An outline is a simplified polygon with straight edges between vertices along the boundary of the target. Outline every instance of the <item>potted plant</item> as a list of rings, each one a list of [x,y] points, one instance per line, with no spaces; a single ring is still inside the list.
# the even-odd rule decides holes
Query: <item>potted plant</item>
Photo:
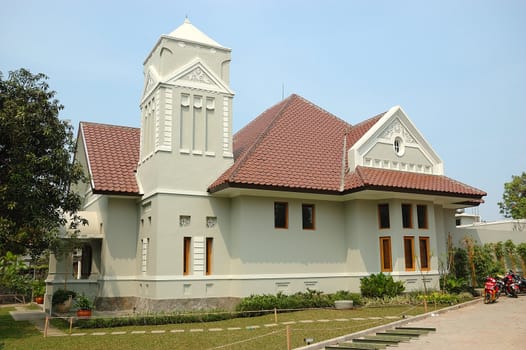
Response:
[[[75,299],[75,306],[77,309],[77,316],[80,317],[90,317],[91,315],[92,310],[94,306],[90,299],[83,294],[79,294]]]
[[[45,282],[41,280],[34,280],[33,283],[33,295],[36,303],[39,304],[43,304],[44,300],[44,295],[46,291],[46,289]]]
[[[53,293],[52,304],[56,311],[62,313],[68,312],[72,305],[72,300],[76,295],[77,294],[73,291],[63,289],[59,289]]]

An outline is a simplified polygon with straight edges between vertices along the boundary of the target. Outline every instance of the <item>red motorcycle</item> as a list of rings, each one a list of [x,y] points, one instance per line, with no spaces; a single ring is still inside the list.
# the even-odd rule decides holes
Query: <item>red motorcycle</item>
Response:
[[[504,283],[505,287],[505,291],[508,296],[512,297],[517,298],[520,291],[519,288],[518,284],[516,283],[515,282],[513,274],[512,274],[508,272],[502,279]]]
[[[496,279],[490,276],[489,275],[486,279],[485,283],[484,294],[484,302],[485,304],[494,303],[500,294],[499,288],[499,284],[498,284]]]
[[[511,275],[515,283],[519,288],[519,291],[522,292],[526,292],[526,279],[516,274],[511,270],[509,270],[508,275]]]

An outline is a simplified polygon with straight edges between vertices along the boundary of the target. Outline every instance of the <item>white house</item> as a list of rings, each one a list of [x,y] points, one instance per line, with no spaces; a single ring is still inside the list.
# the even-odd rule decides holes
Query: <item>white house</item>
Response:
[[[76,156],[90,177],[90,182],[77,190],[85,195],[82,214],[90,223],[79,232],[85,246],[67,258],[51,258],[47,294],[64,285],[97,297],[98,309],[160,310],[204,307],[229,309],[238,298],[254,294],[303,291],[307,288],[328,292],[340,290],[358,291],[361,277],[382,271],[406,282],[406,289],[422,289],[422,275],[431,287],[438,286],[438,258],[445,253],[447,233],[455,229],[455,210],[481,204],[484,192],[445,176],[443,162],[400,106],[396,106],[363,122],[350,124],[299,96],[293,94],[268,109],[232,136],[232,110],[234,94],[229,85],[230,50],[207,36],[187,20],[170,34],[161,36],[144,62],[145,85],[141,103],[141,129],[84,122],[80,123]]]

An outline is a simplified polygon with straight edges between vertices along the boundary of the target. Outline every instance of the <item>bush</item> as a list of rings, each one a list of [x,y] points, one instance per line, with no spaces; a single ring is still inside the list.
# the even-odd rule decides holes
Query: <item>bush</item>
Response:
[[[360,278],[360,288],[362,296],[366,297],[381,298],[385,296],[389,297],[393,297],[399,295],[404,292],[405,289],[403,281],[394,281],[391,275],[386,275],[382,273],[377,274],[372,274],[368,277]]]
[[[282,293],[279,293],[275,295],[268,294],[260,295],[252,295],[246,298],[243,298],[236,308],[237,312],[246,312],[241,316],[258,316],[273,311],[275,308],[281,310],[288,310],[308,308],[315,308],[330,307],[334,306],[334,300],[327,295],[315,290],[307,289],[307,292],[299,292],[292,295],[286,295]]]
[[[61,289],[57,289],[53,294],[52,301],[52,305],[56,305],[61,304],[68,300],[70,297],[75,299],[76,293],[73,291]]]
[[[452,275],[448,275],[447,277],[443,276],[440,284],[444,286],[446,291],[449,293],[460,293],[466,291],[468,291],[470,287],[469,286],[467,280],[463,278],[458,278]],[[445,278],[445,284],[443,281]]]
[[[209,312],[211,313],[179,314],[181,313],[168,314],[138,315],[127,317],[103,318],[77,319],[74,324],[77,328],[107,328],[127,326],[159,325],[170,324],[196,323],[203,322],[211,322],[231,319],[237,317],[236,313],[224,312]]]
[[[78,308],[80,310],[92,310],[94,307],[94,305],[92,301],[82,293],[75,298],[75,302],[74,306]]]
[[[427,296],[423,295],[419,295],[418,299],[422,300],[426,299],[428,303],[437,304],[443,304],[441,305],[447,304],[451,305],[467,301],[473,299],[472,294],[464,292],[459,294],[453,294],[438,292],[431,292],[433,293],[427,295]]]

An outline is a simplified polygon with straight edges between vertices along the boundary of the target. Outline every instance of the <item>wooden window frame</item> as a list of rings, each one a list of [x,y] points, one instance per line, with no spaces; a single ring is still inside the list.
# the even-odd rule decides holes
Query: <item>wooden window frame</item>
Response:
[[[191,237],[184,237],[183,242],[183,275],[190,275],[191,263],[190,265],[191,247]]]
[[[380,270],[383,272],[392,272],[393,270],[392,259],[391,237],[389,236],[384,236],[379,238],[380,250],[380,264],[381,262]],[[387,243],[388,257],[386,257],[385,250],[385,245],[384,241],[385,242]],[[385,263],[388,261],[388,265],[387,268]]]
[[[313,204],[302,204],[302,228],[305,230],[315,230],[316,227],[315,222],[315,205]],[[311,226],[309,227],[305,225],[305,214],[304,209],[307,208],[311,208]]]
[[[405,229],[411,229],[413,228],[413,224],[412,205],[410,204],[404,203],[401,205],[402,217],[402,227]],[[407,227],[405,224],[405,212],[404,208],[409,208],[408,214],[409,218],[408,216],[409,225]]]
[[[288,229],[288,202],[274,202],[274,228],[277,229]],[[284,214],[285,218],[284,226],[278,226],[277,217],[277,206],[280,205],[284,205],[285,210]]]
[[[428,229],[428,216],[427,205],[417,205],[417,216],[418,228],[421,229]]]
[[[415,248],[414,244],[415,238],[414,236],[405,236],[403,237],[404,257],[404,262],[405,270],[408,271],[415,271]],[[411,243],[410,244],[410,252],[407,251],[408,245],[407,247],[407,242]],[[408,264],[410,261],[411,265],[409,267]],[[410,256],[407,254],[410,253]]]
[[[421,271],[428,271],[431,269],[430,244],[430,238],[427,236],[420,236],[419,239],[419,249],[420,263],[420,267]],[[423,243],[425,246],[426,256],[423,256],[422,245]],[[426,265],[425,267],[423,262],[425,258]]]
[[[206,275],[210,275],[212,274],[212,270],[213,254],[212,255],[213,247],[213,238],[209,237],[207,238],[206,239],[206,246],[205,269]]]
[[[389,204],[387,203],[380,203],[382,204],[378,204],[378,225],[379,229],[389,229],[390,227],[390,221]],[[387,210],[385,213],[387,216],[387,226],[383,226],[382,213],[382,208],[387,208]]]

